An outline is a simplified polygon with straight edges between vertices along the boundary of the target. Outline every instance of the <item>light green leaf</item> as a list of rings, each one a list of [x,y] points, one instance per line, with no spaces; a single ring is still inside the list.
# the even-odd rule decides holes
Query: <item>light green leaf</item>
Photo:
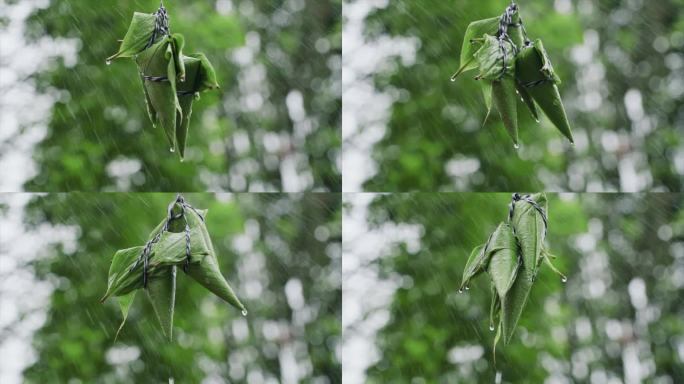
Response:
[[[220,88],[219,84],[218,84],[216,75],[215,70],[208,58],[203,54],[199,53],[189,55],[193,58],[200,60],[200,68],[198,74],[198,78],[196,81],[197,87],[195,92],[202,92],[208,90],[216,89]]]
[[[186,75],[185,65],[183,59],[182,49],[184,48],[185,42],[183,35],[176,33],[172,35],[170,40],[176,75],[176,79],[181,82],[185,81]]]
[[[132,21],[119,49],[119,52],[107,59],[108,62],[118,58],[132,57],[143,51],[149,42],[155,30],[156,16],[155,14],[140,13],[134,13]]]
[[[518,275],[502,303],[502,319],[504,343],[508,344],[512,338],[518,322],[523,310],[533,283],[533,281],[522,266],[522,270],[518,271]]]
[[[484,254],[483,250],[485,243],[474,248],[471,253],[466,263],[463,274],[460,290],[463,290],[464,287],[468,285],[469,281],[480,273],[484,271],[484,267],[487,263],[485,252]]]
[[[176,266],[164,267],[160,276],[150,280],[145,290],[148,298],[152,305],[155,313],[160,324],[164,336],[170,341],[172,340],[173,330],[173,319],[175,308],[176,276]]]
[[[487,81],[480,82],[483,93],[484,98],[487,111],[485,118],[482,125],[485,125],[489,117],[491,112],[492,102],[492,82]]]
[[[546,233],[546,227],[541,212],[538,211],[533,204],[523,199],[514,203],[514,214],[511,222],[520,243],[525,270],[532,277],[536,275],[538,262],[540,260]],[[535,194],[530,197],[548,216],[548,206],[546,198],[544,194]]]
[[[544,75],[547,79],[551,80],[554,84],[560,85],[561,81],[555,72],[555,71],[541,40],[542,39],[536,39],[533,44],[540,57],[542,62],[542,66],[540,70]]]
[[[176,134],[176,140],[179,151],[179,155],[184,158],[185,151],[191,116],[193,103],[199,92],[218,88],[215,72],[205,55],[200,53],[182,57],[186,71],[186,81],[178,83],[178,100],[183,113],[182,119],[177,121]]]
[[[136,292],[133,291],[128,294],[124,295],[118,297],[118,301],[120,309],[121,310],[123,319],[117,331],[115,336],[114,341],[116,341],[127,319],[130,307],[134,300]]]
[[[142,252],[144,247],[135,247],[117,251],[113,257],[109,272],[108,283],[108,287],[104,296],[101,300],[103,303],[109,296],[120,296],[129,293],[140,286],[141,282],[137,281],[137,275],[133,272],[141,272],[142,264],[132,272],[130,270]]]
[[[192,210],[185,210],[191,227],[199,227],[205,242],[209,249],[209,255],[203,258],[199,264],[195,263],[191,264],[188,269],[188,275],[209,290],[245,314],[247,313],[245,308],[219,270],[218,261],[208,232],[205,223],[197,213]],[[206,216],[206,210],[203,215]]]
[[[494,330],[494,323],[496,322],[496,318],[499,314],[501,310],[501,300],[496,290],[495,284],[491,282],[491,292],[492,298],[491,296],[490,313],[490,330]]]
[[[497,250],[488,253],[490,258],[487,268],[487,272],[491,277],[497,292],[502,301],[505,301],[505,296],[515,280],[518,272],[519,263],[518,262],[518,246],[511,226],[506,223],[501,223],[494,233],[491,240],[492,248]]]
[[[168,81],[159,81],[143,80],[143,84],[149,97],[149,101],[156,116],[156,120],[152,121],[159,123],[164,131],[171,148],[175,150],[175,129],[178,116],[182,116],[182,111],[178,102],[176,91],[176,66],[174,60],[174,52],[171,46],[171,37],[166,37],[157,43],[136,56],[136,61],[140,73],[145,76],[158,77],[166,77]]]
[[[477,62],[480,73],[477,78],[488,80],[498,80],[507,75],[513,76],[515,72],[515,47],[508,40],[500,41],[496,37],[489,35],[484,35],[483,39],[483,43],[479,50],[475,53],[475,58]]]
[[[464,39],[461,51],[460,59],[461,67],[453,78],[457,77],[460,74],[477,68],[477,63],[474,57],[475,53],[480,47],[482,43],[474,39],[476,39],[486,34],[489,35],[496,35],[499,25],[499,17],[492,18],[476,21],[469,24],[464,35]]]
[[[516,89],[521,97],[522,101],[527,107],[536,122],[539,122],[539,117],[536,106],[531,95],[529,93],[526,88],[516,81],[515,83]]]
[[[520,317],[526,303],[537,272],[538,258],[540,257],[544,239],[544,223],[540,213],[536,210],[532,204],[524,200],[515,201],[512,224],[519,242],[522,254],[522,265],[517,277],[502,303],[502,316],[504,343],[508,344],[511,340]],[[548,212],[547,200],[545,194],[535,194],[530,197],[539,207]]]

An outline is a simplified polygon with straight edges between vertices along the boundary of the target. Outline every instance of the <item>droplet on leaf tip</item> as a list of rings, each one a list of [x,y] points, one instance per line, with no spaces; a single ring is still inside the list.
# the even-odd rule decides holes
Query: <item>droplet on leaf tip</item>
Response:
[[[490,331],[494,331],[495,329],[494,325],[492,324],[491,323],[489,327]]]
[[[111,60],[106,60],[106,65],[108,65],[108,66],[112,64]]]
[[[463,288],[459,289],[458,293],[461,294],[463,293],[463,289],[461,289]]]
[[[175,152],[175,149],[174,148],[170,148],[170,152],[173,152],[171,153]]]
[[[565,283],[567,282],[567,278],[566,276],[562,276],[561,279],[562,282]]]
[[[520,147],[520,145],[516,143],[515,142],[514,147],[515,149],[519,149]]]
[[[242,310],[241,313],[243,316],[247,316],[248,314],[249,313],[245,310]]]
[[[468,291],[469,290],[469,286],[465,286],[465,290]]]

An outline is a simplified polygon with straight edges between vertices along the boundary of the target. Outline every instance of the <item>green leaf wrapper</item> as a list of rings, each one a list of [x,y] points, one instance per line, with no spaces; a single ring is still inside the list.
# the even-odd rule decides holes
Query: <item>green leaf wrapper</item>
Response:
[[[493,251],[487,251],[490,255],[490,259],[487,267],[487,271],[494,283],[497,293],[504,303],[506,295],[516,278],[518,271],[518,246],[511,226],[506,223],[501,223],[497,228],[492,236],[490,243]]]
[[[536,40],[533,46],[524,47],[518,55],[516,62],[516,77],[518,82],[523,85],[534,100],[544,112],[552,123],[557,127],[562,134],[572,142],[574,142],[571,128],[562,101],[557,85],[560,84],[560,79],[556,74],[540,39]]]
[[[152,37],[155,29],[156,15],[154,14],[141,13],[135,12],[127,33],[123,39],[118,53],[108,58],[107,61],[110,62],[114,59],[132,57],[143,51]]]
[[[213,67],[204,54],[198,53],[183,57],[184,66],[186,70],[186,81],[178,83],[178,98],[180,106],[183,112],[181,120],[177,122],[176,133],[176,141],[179,151],[180,158],[184,158],[187,138],[192,111],[192,106],[195,99],[199,93],[208,90],[219,88],[216,79],[216,75]]]
[[[203,238],[209,249],[209,254],[202,258],[200,262],[190,264],[187,273],[191,277],[206,288],[245,314],[247,310],[237,297],[233,290],[221,273],[218,266],[218,261],[208,232],[205,223],[196,212],[190,210],[190,212],[186,212],[191,228],[199,228],[199,232]]]
[[[538,259],[541,255],[544,239],[544,223],[538,211],[528,202],[521,200],[515,203],[512,224],[519,242],[522,254],[522,269],[508,293],[502,307],[502,316],[504,343],[508,344],[511,340],[520,317],[525,305],[537,272]],[[530,197],[542,208],[548,213],[546,196],[542,194],[535,194]]]
[[[516,90],[515,79],[509,76],[505,76],[500,80],[492,81],[492,96],[495,107],[496,106],[500,116],[507,131],[514,143],[517,147],[519,141],[518,132],[517,105],[518,98]]]
[[[484,271],[488,260],[487,255],[484,251],[485,244],[483,244],[474,248],[466,263],[464,271],[460,288],[461,291],[469,282],[469,281],[480,273]]]
[[[466,30],[462,47],[460,59],[461,66],[453,78],[455,78],[460,74],[477,68],[478,66],[474,56],[476,51],[480,48],[481,43],[475,40],[476,39],[486,34],[489,35],[496,35],[499,25],[499,17],[492,18],[481,20],[470,23]]]
[[[477,78],[488,80],[498,80],[505,76],[512,76],[515,72],[515,46],[506,40],[500,42],[496,37],[489,35],[484,35],[480,49],[475,53],[475,57],[480,73]]]
[[[143,287],[143,262],[141,261],[131,270],[142,253],[144,247],[140,246],[118,251],[114,256],[109,273],[108,289],[102,301],[111,296],[119,296],[127,294],[136,289]],[[178,233],[167,232],[162,235],[160,241],[153,246],[149,259],[148,276],[150,281],[164,275],[165,267],[184,263],[186,258],[186,240],[184,232]],[[199,227],[190,228],[191,263],[200,263],[205,256],[209,255],[210,250],[205,243]]]
[[[170,341],[172,340],[173,330],[173,319],[175,308],[176,276],[176,271],[177,267],[174,265],[172,266],[164,267],[160,274],[159,278],[154,279],[149,281],[145,291],[160,324],[164,336]]]
[[[184,67],[177,69],[175,56],[179,55],[173,38],[167,36],[160,41],[138,55],[136,59],[149,106],[148,111],[155,114],[150,116],[151,120],[161,125],[171,148],[175,150],[176,146],[175,138],[176,121],[182,119],[182,110],[178,102],[176,91],[176,79],[178,75],[184,75]],[[143,76],[160,77],[166,77],[167,81],[157,81],[145,80]]]

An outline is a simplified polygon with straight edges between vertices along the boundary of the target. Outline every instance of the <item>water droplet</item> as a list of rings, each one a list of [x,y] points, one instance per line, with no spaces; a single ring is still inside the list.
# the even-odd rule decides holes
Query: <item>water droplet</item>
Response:
[[[561,279],[562,282],[565,283],[567,282],[567,278],[566,276],[562,276]]]
[[[494,331],[495,330],[495,326],[492,324],[491,323],[489,327],[490,331]]]
[[[540,123],[540,120],[535,118],[536,123]]]
[[[514,147],[515,149],[519,149],[520,147],[520,145],[516,143],[515,142]]]
[[[463,289],[459,289],[458,293],[461,294],[463,293]]]
[[[170,152],[173,152],[171,153],[175,152],[175,148],[170,148]]]
[[[470,289],[469,286],[465,286],[465,290],[468,291]]]
[[[242,310],[241,313],[243,316],[247,316],[248,314],[249,313],[245,310]]]
[[[456,77],[451,77],[450,80],[451,82],[455,82],[456,81]]]
[[[181,158],[180,161],[182,163],[186,160],[183,158]]]
[[[106,65],[108,65],[108,66],[112,64],[111,60],[106,60]]]

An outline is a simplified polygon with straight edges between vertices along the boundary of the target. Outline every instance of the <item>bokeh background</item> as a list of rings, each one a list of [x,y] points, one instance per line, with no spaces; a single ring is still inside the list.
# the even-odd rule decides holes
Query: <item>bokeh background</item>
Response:
[[[542,266],[510,345],[497,347],[496,367],[492,357],[494,333],[489,331],[490,286],[485,274],[475,279],[466,293],[457,293],[465,263],[473,247],[485,242],[489,234],[507,217],[511,194],[412,194],[344,196],[343,265],[343,360],[345,383],[626,383],[681,383],[684,377],[684,194],[549,194],[549,230],[546,245],[558,257],[553,263],[569,278],[565,284],[546,265]]]
[[[0,357],[0,383],[138,383],[167,382],[170,376],[178,383],[340,383],[341,373],[339,350],[341,334],[341,196],[332,194],[184,194],[185,199],[196,208],[208,208],[207,225],[219,260],[221,271],[249,310],[246,317],[179,271],[178,275],[173,343],[166,344],[153,311],[145,297],[138,295],[117,342],[113,339],[122,318],[116,300],[99,301],[106,289],[110,261],[116,250],[143,244],[150,232],[165,216],[166,207],[176,196],[172,194],[105,194],[73,193],[35,196],[24,194],[0,195]]]
[[[458,67],[464,32],[470,22],[503,14],[509,0],[418,0],[349,0],[344,2],[343,63],[343,158],[345,191],[482,191],[491,192],[525,190],[596,192],[684,191],[684,1],[582,0],[518,1],[530,38],[541,38],[563,83],[559,87],[575,134],[576,146],[572,147],[544,117],[538,125],[523,111],[520,127],[522,148],[515,150],[496,112],[486,127],[481,127],[486,112],[480,89],[472,71],[453,83],[448,80]]]
[[[180,163],[177,154],[170,153],[161,130],[153,129],[146,113],[142,88],[133,60],[119,60],[107,67],[104,59],[116,52],[135,11],[151,13],[159,8],[159,0],[88,1],[84,0],[5,0],[0,3],[0,126],[0,166],[4,171],[0,191],[199,191],[340,191],[341,31],[341,0],[226,0],[164,1],[171,18],[171,31],[185,35],[187,52],[204,52],[217,70],[221,91],[204,93],[194,109],[185,163]]]

